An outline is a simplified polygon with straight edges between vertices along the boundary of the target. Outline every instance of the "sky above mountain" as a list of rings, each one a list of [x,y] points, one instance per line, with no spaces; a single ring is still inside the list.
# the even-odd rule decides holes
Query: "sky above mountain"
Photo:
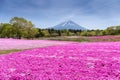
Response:
[[[32,21],[36,26],[42,28],[51,27],[62,22],[66,20],[70,20],[74,21],[80,25],[85,27],[89,29],[104,29],[109,26],[118,25],[120,25],[120,0],[0,0],[0,22],[8,22],[10,19],[11,18],[15,16],[22,17]]]

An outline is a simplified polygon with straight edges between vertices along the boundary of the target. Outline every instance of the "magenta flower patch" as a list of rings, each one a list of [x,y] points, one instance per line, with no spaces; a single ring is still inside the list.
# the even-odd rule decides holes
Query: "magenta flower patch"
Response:
[[[49,47],[43,48],[39,48],[25,51],[19,52],[13,54],[1,55],[0,58],[0,80],[120,80],[120,42],[100,42],[96,43],[74,43],[56,46]]]

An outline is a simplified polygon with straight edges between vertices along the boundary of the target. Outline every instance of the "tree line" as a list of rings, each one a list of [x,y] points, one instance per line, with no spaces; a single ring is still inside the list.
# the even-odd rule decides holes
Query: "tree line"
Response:
[[[106,28],[108,29],[102,30],[83,30],[85,31],[79,30],[63,30],[47,29],[42,29],[35,27],[35,26],[32,22],[27,20],[23,18],[17,17],[12,17],[14,18],[10,19],[9,23],[0,23],[0,38],[15,38],[19,39],[24,38],[29,39],[36,38],[45,37],[49,37],[64,36],[97,36],[112,35],[120,35],[120,26],[113,26]]]

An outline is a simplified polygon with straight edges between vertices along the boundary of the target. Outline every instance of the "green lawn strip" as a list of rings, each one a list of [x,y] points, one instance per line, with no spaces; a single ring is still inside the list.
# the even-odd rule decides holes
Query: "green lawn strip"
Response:
[[[0,54],[8,54],[9,53],[21,51],[22,50],[0,50]]]

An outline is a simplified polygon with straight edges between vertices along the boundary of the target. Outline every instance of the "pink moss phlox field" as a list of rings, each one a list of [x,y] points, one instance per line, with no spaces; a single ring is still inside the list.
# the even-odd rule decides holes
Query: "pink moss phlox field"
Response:
[[[14,54],[0,55],[0,80],[120,80],[120,42],[100,42],[96,43],[74,43],[63,45],[46,47],[44,48],[40,48],[29,50],[24,51],[15,53]]]
[[[42,47],[50,46],[57,45],[61,45],[71,43],[71,42],[60,41],[56,41],[44,40],[26,40],[12,39],[4,39],[0,38],[0,50],[5,50],[18,49],[18,50],[25,49],[37,48]]]

